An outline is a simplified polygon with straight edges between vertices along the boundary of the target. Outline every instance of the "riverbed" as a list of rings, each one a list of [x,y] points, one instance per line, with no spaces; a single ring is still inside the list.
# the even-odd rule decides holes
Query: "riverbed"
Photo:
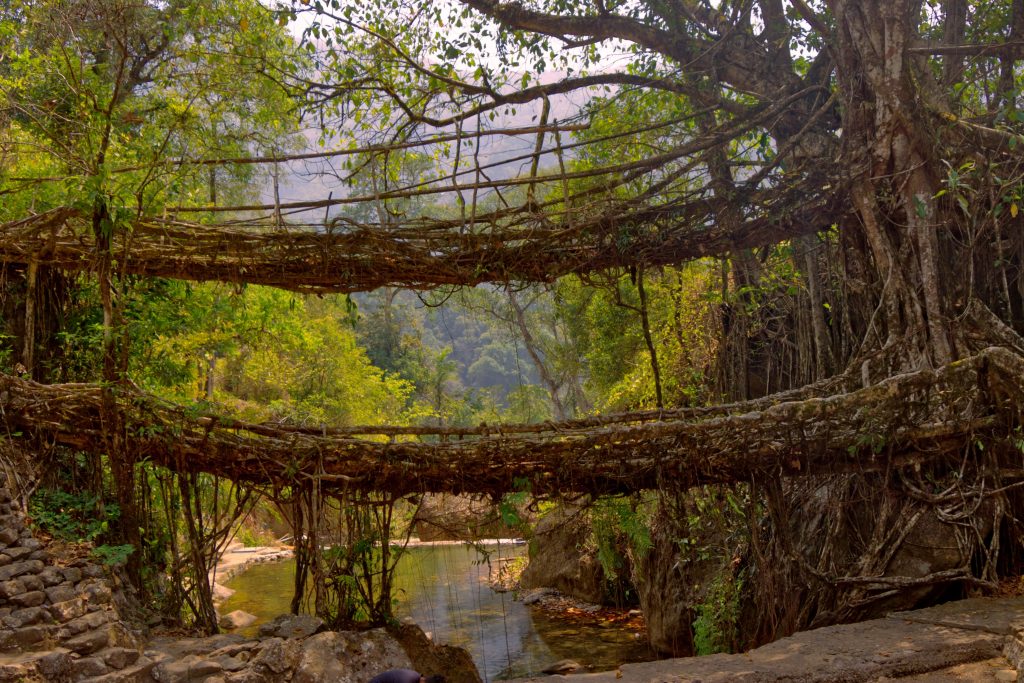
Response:
[[[645,639],[621,626],[570,622],[517,601],[511,592],[497,593],[488,586],[492,564],[525,553],[524,545],[487,544],[482,551],[466,545],[411,546],[400,560],[396,578],[397,617],[410,617],[438,643],[462,646],[470,652],[484,681],[539,675],[549,665],[563,659],[573,659],[593,671],[611,669],[622,663],[653,659]],[[235,593],[220,606],[221,614],[240,609],[258,616],[259,621],[247,632],[254,633],[259,624],[289,611],[295,567],[293,560],[255,565],[225,582]]]

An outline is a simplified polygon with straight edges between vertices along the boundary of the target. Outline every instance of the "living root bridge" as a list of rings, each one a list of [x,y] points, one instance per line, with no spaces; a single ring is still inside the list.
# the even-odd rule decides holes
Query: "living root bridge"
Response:
[[[318,480],[324,489],[386,491],[396,494],[431,491],[499,494],[528,487],[534,493],[621,493],[654,488],[683,488],[702,484],[750,481],[769,477],[877,470],[953,452],[978,439],[991,443],[1010,437],[1020,421],[1020,408],[1024,403],[1024,358],[1013,350],[995,346],[942,368],[899,375],[868,387],[833,395],[816,395],[824,386],[722,407],[664,412],[639,412],[562,423],[461,429],[390,427],[312,430],[276,424],[250,424],[173,405],[124,385],[113,390],[126,429],[124,438],[129,454],[177,470],[201,471],[259,485],[289,485],[302,480]],[[0,404],[8,433],[88,451],[103,451],[102,387],[90,384],[43,385],[4,375],[0,381]]]
[[[347,293],[391,286],[419,289],[490,282],[550,282],[560,276],[642,263],[653,266],[671,264],[739,248],[768,244],[788,236],[794,227],[767,218],[753,219],[735,234],[703,224],[710,210],[707,201],[691,207],[657,207],[620,215],[580,218],[570,229],[535,219],[525,225],[499,227],[484,220],[474,225],[448,220],[415,219],[400,227],[344,224],[333,230],[320,226],[276,226],[267,223],[204,225],[176,221],[144,220],[115,235],[111,247],[119,272],[140,276],[267,285],[304,293]],[[91,232],[76,209],[61,208],[0,226],[0,263],[48,265],[69,272],[95,271],[98,252]],[[790,217],[793,224],[808,232],[821,223],[810,216],[821,207],[808,205]],[[667,224],[656,231],[642,225],[661,221]]]

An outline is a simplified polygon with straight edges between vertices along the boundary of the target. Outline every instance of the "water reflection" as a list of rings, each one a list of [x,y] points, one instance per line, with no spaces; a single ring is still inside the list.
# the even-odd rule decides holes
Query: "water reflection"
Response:
[[[535,675],[556,660],[573,659],[596,670],[612,668],[627,661],[640,661],[651,658],[647,646],[620,628],[569,624],[514,600],[511,593],[495,593],[488,585],[490,566],[505,558],[517,556],[526,551],[523,546],[489,544],[483,553],[472,547],[461,545],[425,546],[410,548],[400,561],[396,578],[397,616],[413,618],[436,642],[461,646],[468,649],[485,681]],[[256,615],[261,623],[289,611],[295,566],[293,560],[254,566],[226,583],[237,592],[220,607],[222,614],[239,608]],[[255,633],[256,625],[247,631]]]

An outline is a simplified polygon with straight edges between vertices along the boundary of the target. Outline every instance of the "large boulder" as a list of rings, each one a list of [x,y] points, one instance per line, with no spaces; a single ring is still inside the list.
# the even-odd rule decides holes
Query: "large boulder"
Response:
[[[469,652],[463,648],[447,645],[435,645],[425,634],[420,627],[414,624],[404,624],[388,629],[390,633],[399,641],[412,662],[412,668],[427,675],[441,674],[445,676],[447,683],[481,683],[481,678]]]
[[[257,619],[256,615],[240,610],[235,610],[220,617],[218,624],[222,629],[233,630],[246,627],[252,625]]]
[[[499,510],[490,499],[461,495],[439,494],[424,494],[413,520],[415,535],[422,541],[465,540],[477,540],[491,538],[506,538],[519,537],[521,532],[504,524]]]
[[[363,632],[324,632],[311,636],[304,641],[300,659],[291,679],[293,683],[364,683],[380,672],[394,668],[410,668],[412,663],[400,644],[382,628]]]
[[[325,630],[324,620],[311,615],[299,614],[301,615],[280,615],[269,622],[260,626],[258,634],[262,637],[295,638],[304,638]]]
[[[530,544],[529,563],[520,578],[520,586],[525,589],[547,587],[556,589],[562,593],[591,603],[604,603],[606,595],[604,571],[597,557],[597,550],[590,541],[590,524],[586,512],[577,508],[557,507],[539,521]]]
[[[651,548],[633,558],[633,579],[647,626],[649,643],[654,650],[665,656],[682,657],[696,654],[694,623],[700,606],[705,600],[712,585],[723,572],[723,558],[696,548],[707,547],[704,543],[682,544],[678,540],[693,534],[697,529],[681,529],[678,522],[660,510],[651,525]]]

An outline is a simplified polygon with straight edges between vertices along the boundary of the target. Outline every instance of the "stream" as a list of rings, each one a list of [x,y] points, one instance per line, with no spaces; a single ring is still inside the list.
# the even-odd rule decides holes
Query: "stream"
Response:
[[[612,669],[622,663],[654,659],[645,639],[621,627],[574,623],[516,601],[512,593],[497,593],[488,586],[489,572],[488,558],[474,547],[459,544],[410,547],[399,562],[396,578],[397,617],[410,617],[438,643],[462,646],[470,652],[484,681],[541,675],[542,669],[561,659],[572,659],[594,671]],[[261,624],[289,611],[295,566],[293,560],[254,565],[224,583],[236,592],[220,605],[221,614],[240,609],[258,616],[258,623],[240,633],[253,635]],[[491,544],[486,547],[491,562],[524,554],[524,545]]]

